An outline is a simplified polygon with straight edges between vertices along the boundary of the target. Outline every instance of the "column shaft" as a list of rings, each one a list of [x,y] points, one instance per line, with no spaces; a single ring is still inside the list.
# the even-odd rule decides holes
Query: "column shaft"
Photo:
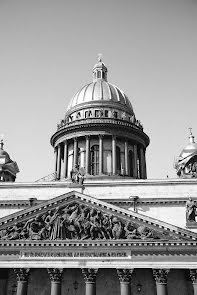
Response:
[[[125,175],[128,175],[129,174],[128,165],[128,141],[125,141],[125,154],[124,152],[125,160]],[[133,168],[134,167],[130,168],[133,169]]]
[[[61,282],[59,282],[51,281],[51,295],[61,295]]]
[[[58,153],[57,156],[57,179],[60,179],[61,173],[61,146],[59,143],[57,153]]]
[[[100,175],[103,174],[103,137],[101,134],[99,137],[99,173]]]
[[[54,151],[54,157],[55,167],[54,171],[56,175],[57,178],[57,149],[55,146]]]
[[[134,157],[133,162],[133,172],[134,178],[138,178],[138,174],[137,159],[137,145],[134,145],[133,148],[133,153]]]
[[[68,144],[66,140],[64,143],[64,159],[63,174],[63,178],[67,178],[67,173],[68,159]]]
[[[116,137],[114,136],[112,136],[112,174],[115,175],[116,175]]]
[[[142,146],[140,149],[140,178],[145,179],[145,158],[144,149]]]
[[[130,283],[121,282],[120,285],[120,295],[131,295],[131,288]]]
[[[16,295],[27,295],[27,281],[18,281],[17,284],[17,291]]]
[[[85,295],[96,295],[96,283],[92,282],[86,282],[85,285]]]
[[[156,283],[156,287],[157,295],[167,295],[168,294],[167,289],[167,284],[164,284]]]
[[[197,295],[197,284],[195,283],[193,283],[193,287],[194,295]]]
[[[86,136],[86,155],[85,162],[86,174],[90,174],[90,137],[88,136]]]
[[[73,162],[74,168],[76,168],[78,167],[78,145],[77,138],[74,138],[74,164]]]

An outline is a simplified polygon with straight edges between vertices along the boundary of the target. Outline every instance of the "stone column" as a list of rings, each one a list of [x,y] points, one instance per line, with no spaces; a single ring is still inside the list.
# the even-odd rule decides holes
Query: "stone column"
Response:
[[[64,159],[63,174],[63,178],[67,178],[67,173],[68,159],[68,146],[67,139],[64,143]]]
[[[169,269],[153,269],[153,275],[155,279],[156,283],[156,287],[157,295],[166,295],[168,294],[167,289],[167,278],[169,271]]]
[[[84,268],[83,270],[82,268],[82,272],[85,282],[85,295],[96,295],[96,274],[97,276],[98,269],[89,269]]]
[[[140,147],[140,178],[145,179],[145,157],[144,148],[142,147]]]
[[[74,159],[73,166],[74,168],[78,167],[78,143],[77,138],[74,138]]]
[[[128,175],[129,174],[128,163],[128,141],[125,141],[125,150],[124,154],[125,158],[125,175]],[[133,167],[130,168],[133,169]]]
[[[55,146],[54,150],[54,154],[55,166],[54,172],[55,172],[57,178],[57,149]]]
[[[197,269],[190,269],[190,276],[193,286],[194,295],[197,295]]]
[[[113,135],[112,138],[112,174],[115,175],[116,175],[116,136]]]
[[[90,174],[90,137],[88,134],[86,137],[85,135],[86,141],[86,155],[85,162],[86,174]]]
[[[117,269],[117,273],[119,278],[120,284],[120,295],[131,295],[131,287],[130,282],[131,284],[131,274],[132,276],[133,269]]]
[[[15,275],[16,273],[17,281],[17,290],[16,295],[27,295],[28,282],[28,278],[30,269],[26,268],[21,268],[17,269],[14,269]]]
[[[99,174],[102,175],[103,173],[103,135],[99,135]]]
[[[57,178],[59,181],[61,174],[61,146],[59,143],[57,153]]]
[[[61,295],[61,282],[63,271],[63,269],[54,268],[50,269],[52,268],[48,269],[47,270],[50,277],[51,283],[51,295]]]
[[[137,162],[137,145],[134,145],[133,148],[133,172],[134,178],[138,178],[138,172],[137,169],[138,171]]]

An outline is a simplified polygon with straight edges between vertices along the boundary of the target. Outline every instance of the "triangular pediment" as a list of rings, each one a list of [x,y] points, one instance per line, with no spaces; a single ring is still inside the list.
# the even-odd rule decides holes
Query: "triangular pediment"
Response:
[[[174,240],[178,241],[197,240],[197,234],[193,233],[189,231],[132,211],[124,209],[86,195],[76,192],[70,192],[32,207],[7,216],[0,219],[0,240],[4,241],[9,240],[25,240],[29,241],[36,240],[50,241],[89,240],[109,240],[118,241],[123,240],[132,242],[139,241],[170,241]]]

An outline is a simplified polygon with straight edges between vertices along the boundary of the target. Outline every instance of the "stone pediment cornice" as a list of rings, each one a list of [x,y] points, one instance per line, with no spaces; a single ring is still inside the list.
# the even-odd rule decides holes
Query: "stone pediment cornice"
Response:
[[[197,234],[192,232],[132,211],[124,209],[86,195],[73,191],[19,212],[7,216],[0,219],[0,229],[1,241],[9,241],[9,243],[13,241],[39,241],[43,242],[47,241],[51,243],[59,243],[63,241],[68,244],[74,240],[78,243],[89,241],[89,243],[105,243],[109,244],[126,243],[143,243],[149,242],[156,243],[165,243],[170,241],[174,243],[187,243],[187,241],[197,240]]]

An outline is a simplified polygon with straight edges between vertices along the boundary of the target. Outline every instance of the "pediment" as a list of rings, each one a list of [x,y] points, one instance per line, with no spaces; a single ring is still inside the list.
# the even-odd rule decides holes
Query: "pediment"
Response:
[[[129,210],[124,209],[86,195],[76,192],[70,192],[32,207],[10,215],[0,219],[0,241],[17,240],[24,240],[28,241],[37,240],[49,241],[92,240],[109,240],[118,241],[122,240],[134,242],[145,241],[186,241],[197,240],[197,234],[192,232],[146,216]]]

